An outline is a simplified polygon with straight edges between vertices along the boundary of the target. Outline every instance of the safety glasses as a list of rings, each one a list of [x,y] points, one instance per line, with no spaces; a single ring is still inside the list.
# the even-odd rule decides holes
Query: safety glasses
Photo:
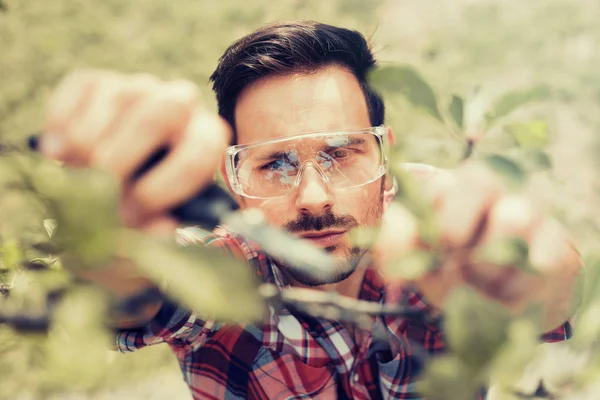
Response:
[[[285,196],[297,188],[305,171],[310,167],[316,170],[330,187],[335,190],[341,190],[363,186],[376,180],[386,173],[388,166],[389,144],[385,127],[379,126],[356,131],[334,131],[306,133],[249,144],[231,146],[226,149],[226,165],[227,177],[232,188],[239,195],[250,198],[267,199]]]

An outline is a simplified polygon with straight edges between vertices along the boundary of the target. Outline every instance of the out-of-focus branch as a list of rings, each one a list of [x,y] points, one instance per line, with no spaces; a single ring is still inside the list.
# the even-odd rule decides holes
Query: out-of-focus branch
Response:
[[[266,302],[276,307],[286,306],[311,315],[331,319],[335,319],[347,322],[353,322],[360,326],[371,323],[370,317],[381,316],[393,316],[428,321],[431,317],[419,311],[413,310],[398,304],[382,304],[375,302],[360,300],[340,295],[336,292],[327,292],[304,288],[291,288],[279,289],[273,284],[264,284],[259,287],[260,293]]]

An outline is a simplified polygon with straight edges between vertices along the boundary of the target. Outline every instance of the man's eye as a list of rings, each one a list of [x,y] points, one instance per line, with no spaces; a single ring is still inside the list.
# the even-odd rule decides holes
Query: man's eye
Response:
[[[271,170],[280,168],[282,164],[282,161],[280,160],[276,160],[263,165],[258,168],[261,170]]]
[[[348,155],[348,151],[339,149],[341,150],[336,150],[331,153],[331,156],[337,159],[339,159],[346,158]]]

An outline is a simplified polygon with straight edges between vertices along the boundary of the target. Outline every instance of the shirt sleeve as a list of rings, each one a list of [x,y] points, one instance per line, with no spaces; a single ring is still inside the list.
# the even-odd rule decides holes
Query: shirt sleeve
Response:
[[[559,327],[553,330],[542,335],[541,338],[542,341],[547,343],[558,342],[572,338],[573,326],[573,321],[569,320]]]
[[[161,308],[153,320],[144,326],[137,329],[119,330],[116,336],[116,347],[119,352],[130,352],[147,346],[166,342],[171,343],[177,341],[193,341],[205,336],[212,332],[215,327],[213,322],[201,320],[194,314],[185,308],[173,302],[167,300],[163,304]]]
[[[429,354],[441,353],[445,350],[445,343],[441,320],[441,314],[439,310],[428,303],[424,296],[415,288],[409,287],[402,290],[401,299],[401,303],[413,314],[420,314],[423,318],[410,318],[404,320],[402,330],[406,340],[413,346],[417,346]]]
[[[117,330],[116,335],[116,349],[121,352],[130,352],[151,345],[162,343],[175,344],[179,342],[197,342],[208,336],[218,328],[213,321],[204,321],[191,311],[173,301],[166,299],[156,316],[146,325],[136,329]],[[196,245],[216,247],[234,254],[232,250],[236,247],[234,242],[212,233],[195,227],[178,229],[176,239],[178,244],[182,246]]]

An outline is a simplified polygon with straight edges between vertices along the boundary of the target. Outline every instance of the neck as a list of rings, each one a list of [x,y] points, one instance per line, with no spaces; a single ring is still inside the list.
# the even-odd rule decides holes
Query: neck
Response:
[[[305,285],[297,281],[283,270],[283,273],[289,282],[290,282],[291,286],[305,288],[322,291],[334,291],[341,295],[353,298],[358,298],[359,296],[365,274],[369,264],[368,257],[363,257],[356,269],[351,275],[342,281],[335,283],[316,286],[311,286]]]

